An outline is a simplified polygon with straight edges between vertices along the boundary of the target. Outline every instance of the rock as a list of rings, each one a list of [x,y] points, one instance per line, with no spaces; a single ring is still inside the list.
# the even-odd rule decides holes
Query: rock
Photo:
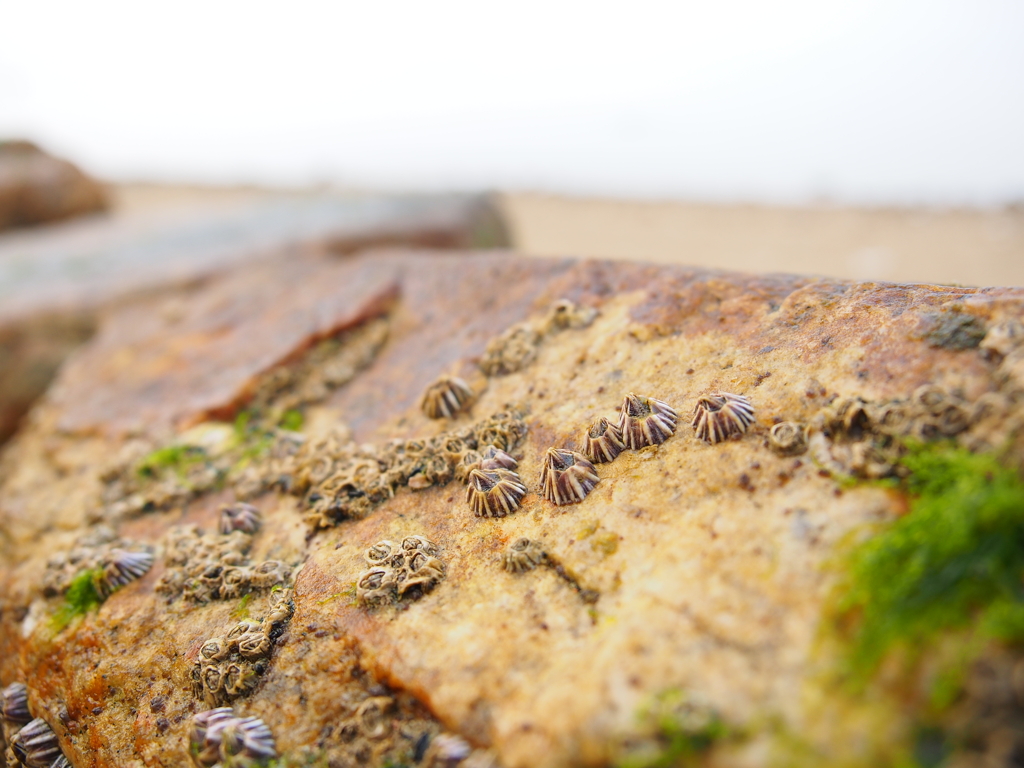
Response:
[[[377,196],[322,192],[296,193],[208,191],[114,187],[115,206],[110,215],[43,228],[23,229],[0,236],[0,444],[13,432],[29,404],[44,391],[60,363],[96,327],[97,315],[107,307],[143,297],[143,308],[155,291],[161,292],[161,316],[154,322],[172,322],[178,290],[185,293],[202,281],[245,265],[261,275],[269,262],[280,261],[283,273],[293,258],[304,259],[311,252],[345,256],[366,248],[393,245],[454,248],[507,245],[507,232],[488,197],[469,195]],[[27,149],[7,153],[27,167],[34,167],[36,155]],[[4,215],[4,154],[0,150],[0,226]]]
[[[105,210],[108,203],[104,188],[70,162],[53,157],[29,141],[0,141],[0,230],[61,220]]]
[[[796,741],[821,763],[872,762],[872,747],[910,744],[926,704],[911,698],[878,700],[871,716],[831,703],[821,674],[834,660],[818,641],[843,544],[906,512],[906,499],[878,485],[844,483],[812,459],[814,450],[843,472],[857,472],[861,411],[897,401],[973,403],[1000,392],[1000,360],[971,345],[931,343],[936,312],[953,311],[981,330],[1022,314],[1024,291],[849,282],[572,260],[525,260],[505,252],[458,254],[382,251],[341,260],[314,255],[213,280],[176,301],[173,314],[130,306],[108,313],[97,334],[66,367],[0,462],[0,684],[27,683],[32,715],[48,720],[73,766],[187,764],[189,717],[205,708],[191,674],[243,618],[264,627],[272,646],[231,704],[236,715],[258,717],[270,728],[279,754],[343,765],[395,765],[459,746],[451,761],[512,767],[607,766],[634,750],[671,743],[671,733],[651,731],[651,721],[668,712],[686,749],[712,749],[716,765],[764,765]],[[198,604],[155,591],[190,524],[216,531],[221,506],[244,494],[262,515],[262,528],[224,550],[233,569],[271,560],[295,571],[292,615],[271,592]],[[674,432],[659,445],[626,451],[595,468],[600,479],[583,501],[556,507],[540,493],[541,461],[550,446],[580,450],[583,430],[604,415],[613,423],[628,393],[660,399],[678,413]],[[159,554],[152,570],[61,630],[50,618],[62,603],[40,592],[47,560],[102,524]],[[481,450],[488,416],[526,428],[505,433],[526,493],[521,508],[502,518],[474,517],[451,467]],[[755,412],[749,428],[713,445],[698,439],[689,423],[697,398],[715,390],[746,396]],[[431,419],[419,408],[424,389],[443,376],[459,376],[475,391],[471,406],[451,419]],[[520,369],[484,377],[477,367],[490,343],[517,325],[536,347]],[[807,454],[772,450],[768,432],[778,422],[817,426]],[[200,421],[236,419],[239,444],[214,448],[183,430]],[[372,322],[387,322],[387,337],[352,355],[344,377],[321,376]],[[325,529],[307,524],[306,508],[323,502],[339,506]],[[504,568],[510,546],[527,538],[531,568]],[[408,466],[441,461],[437,476],[413,483]],[[969,422],[956,439],[985,441],[981,422]],[[423,567],[430,576],[413,590],[386,581],[413,578]],[[282,402],[305,417],[280,428]],[[550,321],[575,306],[579,324]]]

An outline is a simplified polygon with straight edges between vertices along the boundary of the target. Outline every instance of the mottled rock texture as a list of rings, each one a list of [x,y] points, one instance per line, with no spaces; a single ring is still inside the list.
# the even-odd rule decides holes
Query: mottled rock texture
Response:
[[[882,700],[864,709],[837,706],[819,680],[831,661],[818,640],[838,550],[870,525],[903,514],[906,500],[883,487],[842,483],[810,455],[780,456],[768,449],[768,430],[781,420],[809,424],[834,398],[903,399],[926,383],[957,391],[966,403],[997,389],[996,362],[983,354],[973,333],[1023,313],[1024,290],[845,282],[777,275],[759,276],[575,260],[524,260],[507,253],[433,254],[395,251],[338,259],[310,255],[216,279],[164,312],[158,302],[112,313],[61,374],[0,463],[0,683],[26,682],[32,714],[50,722],[73,766],[180,765],[188,763],[188,717],[203,708],[188,680],[203,641],[228,629],[241,614],[263,615],[271,595],[197,605],[155,594],[164,563],[61,630],[49,619],[61,602],[40,592],[48,557],[100,523],[160,553],[170,527],[192,524],[216,531],[219,507],[241,493],[235,481],[286,441],[332,437],[337,455],[372,457],[390,440],[425,440],[515,407],[529,430],[511,450],[528,491],[519,510],[502,519],[474,518],[459,480],[415,490],[400,485],[365,516],[314,532],[303,521],[309,498],[290,494],[293,479],[274,475],[249,499],[264,515],[248,557],[294,565],[294,611],[252,693],[234,702],[236,711],[261,717],[273,731],[280,752],[332,765],[418,764],[434,734],[458,733],[479,750],[472,759],[513,768],[612,765],[648,733],[642,714],[660,695],[683,690],[693,712],[727,725],[729,735],[699,757],[713,765],[772,765],[785,747],[815,755],[812,764],[870,764],[874,748],[910,739],[918,703]],[[305,408],[301,438],[276,431],[208,484],[196,484],[193,464],[171,468],[193,483],[188,493],[126,508],[110,497],[113,478],[137,471],[139,457],[153,448],[204,444],[202,460],[215,467],[217,451],[195,435],[197,423],[223,432],[280,366],[294,365],[317,344],[373,318],[386,318],[388,337],[370,364]],[[541,459],[550,446],[580,449],[584,429],[603,415],[613,421],[628,392],[659,398],[680,413],[675,435],[597,466],[600,482],[581,503],[556,507],[540,494]],[[445,575],[420,597],[382,606],[363,606],[354,597],[368,546],[415,535],[437,543]],[[698,440],[688,422],[698,396],[717,390],[746,395],[755,407],[754,424],[741,438],[710,445]],[[517,372],[487,378],[475,368],[489,342],[520,322],[537,331],[535,358]],[[466,377],[478,394],[470,409],[451,420],[428,419],[419,408],[424,389],[442,375]],[[508,546],[523,536],[540,544],[548,559],[535,569],[511,574],[501,565]],[[588,326],[551,329],[551,308],[561,299],[599,311]],[[371,460],[355,471],[380,471]]]

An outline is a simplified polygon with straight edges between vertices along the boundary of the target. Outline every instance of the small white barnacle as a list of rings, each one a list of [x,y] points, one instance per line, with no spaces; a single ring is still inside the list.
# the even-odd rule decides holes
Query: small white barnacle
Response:
[[[0,714],[7,725],[19,727],[32,720],[28,707],[27,694],[27,688],[25,684],[16,682],[9,685],[0,692]]]
[[[42,718],[35,718],[25,725],[11,738],[11,745],[15,755],[21,764],[30,768],[48,768],[63,754],[56,735],[47,723]]]
[[[224,691],[228,697],[235,698],[251,691],[256,685],[258,681],[257,673],[250,665],[244,663],[228,663],[224,670],[223,681]]]
[[[265,623],[272,626],[282,624],[290,619],[294,611],[295,607],[291,589],[282,589],[272,593],[272,601],[269,612],[265,618]]]
[[[790,456],[800,454],[807,450],[807,442],[804,426],[793,422],[782,422],[773,426],[769,432],[768,443],[772,451],[781,456]]]
[[[619,427],[611,422],[607,418],[601,417],[588,428],[583,437],[582,454],[593,463],[603,463],[613,461],[625,447]]]
[[[753,422],[753,408],[750,400],[744,396],[721,392],[717,392],[699,398],[695,407],[692,425],[698,438],[712,444],[744,434]]]
[[[221,534],[227,535],[235,531],[240,531],[251,534],[256,532],[261,527],[262,516],[259,510],[251,504],[236,502],[237,503],[222,506],[220,513],[219,529]]]
[[[546,498],[558,506],[581,502],[599,482],[599,478],[592,463],[579,453],[565,449],[549,448],[546,453],[541,475],[542,490]]]
[[[408,553],[417,552],[421,552],[434,557],[440,555],[440,548],[432,541],[421,535],[413,535],[404,538],[402,542],[402,550]]]
[[[143,576],[151,567],[154,561],[153,553],[146,551],[132,551],[116,548],[111,550],[101,563],[102,574],[97,581],[97,588],[101,597],[106,598],[118,589]]]
[[[375,604],[392,602],[395,598],[397,582],[395,572],[389,566],[378,566],[369,569],[360,574],[356,584],[357,594],[357,599],[364,604]]]
[[[245,634],[238,638],[237,646],[239,654],[244,658],[251,660],[261,658],[269,655],[271,648],[271,642],[269,637],[262,631],[253,631]]]
[[[915,390],[912,396],[912,402],[925,413],[935,416],[939,416],[952,401],[946,391],[937,385],[925,384]]]
[[[527,490],[516,473],[510,470],[498,469],[487,470],[475,469],[468,476],[467,501],[475,516],[480,517],[504,517],[518,509]]]
[[[431,419],[450,418],[469,407],[474,397],[474,392],[463,379],[456,377],[442,377],[429,386],[425,392],[421,403],[421,407],[426,416]]]
[[[620,411],[618,427],[621,438],[625,447],[634,450],[647,446],[661,444],[675,432],[677,415],[672,407],[660,400],[629,393],[624,399]]]
[[[393,541],[387,540],[383,540],[366,549],[365,558],[369,564],[374,565],[385,563],[391,558],[392,554],[398,550],[398,546]]]
[[[408,565],[398,582],[398,597],[404,597],[424,594],[435,586],[445,575],[445,568],[443,562],[438,558],[418,551],[409,561]]]
[[[220,661],[225,659],[230,655],[231,649],[231,644],[225,638],[217,636],[206,640],[200,649],[200,655],[203,661],[210,662]]]
[[[504,569],[511,573],[520,573],[531,570],[544,563],[548,557],[539,543],[528,538],[522,537],[514,541],[505,552],[502,559]]]
[[[567,299],[561,299],[551,306],[543,323],[544,334],[549,334],[568,329],[578,329],[585,328],[590,325],[598,314],[596,309],[575,303]]]
[[[233,648],[237,646],[239,638],[251,632],[258,632],[262,630],[262,622],[249,619],[239,621],[226,635],[226,640]]]
[[[266,560],[256,565],[250,572],[250,578],[253,585],[259,588],[266,588],[287,582],[291,575],[291,568],[285,564],[275,560]]]

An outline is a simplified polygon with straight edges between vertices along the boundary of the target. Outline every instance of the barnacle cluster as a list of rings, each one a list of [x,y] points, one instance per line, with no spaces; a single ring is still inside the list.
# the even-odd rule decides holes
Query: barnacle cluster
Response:
[[[427,417],[432,419],[451,418],[469,407],[474,397],[474,393],[471,387],[462,379],[458,377],[441,377],[430,385],[425,392],[421,402],[421,408]]]
[[[239,529],[228,534],[210,533],[204,534],[196,525],[172,528],[167,536],[165,546],[165,562],[167,569],[156,586],[156,591],[171,600],[181,595],[191,602],[203,603],[218,599],[233,599],[253,591],[264,590],[286,583],[291,577],[291,567],[276,560],[268,560],[252,565],[247,555],[253,537]]]
[[[118,538],[113,530],[105,526],[97,526],[77,539],[71,550],[55,553],[49,560],[42,580],[44,593],[51,596],[65,593],[74,579],[84,572],[92,573],[97,594],[103,600],[118,589],[143,576],[152,566],[154,558],[150,547]]]
[[[699,398],[694,410],[692,425],[698,438],[711,444],[743,435],[754,421],[754,411],[750,400],[746,396],[723,392],[715,392]]]
[[[256,765],[263,765],[277,756],[275,740],[269,728],[261,719],[254,717],[239,717],[231,707],[220,707],[195,714],[192,719],[190,734],[190,753],[195,764],[201,768],[249,768]]]
[[[488,376],[497,376],[510,374],[520,370],[532,363],[544,338],[567,329],[586,328],[598,314],[596,309],[579,305],[563,299],[554,304],[540,321],[528,321],[514,325],[488,343],[480,362],[480,368]]]
[[[281,590],[272,593],[269,613],[261,620],[241,620],[224,635],[210,638],[200,646],[199,656],[191,671],[193,693],[211,707],[228,702],[250,692],[255,686],[268,665],[274,642],[280,635],[295,609],[290,590]]]
[[[809,425],[809,446],[816,461],[833,471],[868,478],[886,477],[900,470],[898,462],[905,452],[905,442],[908,438],[921,443],[951,438],[972,451],[993,449],[1003,445],[1010,436],[1024,425],[1024,410],[1014,396],[1001,391],[986,393],[969,402],[960,391],[926,383],[907,397],[872,402],[858,397],[836,399],[821,411]]]
[[[420,535],[405,537],[399,545],[389,539],[378,542],[366,551],[365,558],[369,568],[360,574],[356,583],[357,599],[364,604],[386,604],[405,598],[415,599],[429,591],[445,576],[446,568],[440,557],[441,551],[435,543]]]
[[[542,489],[545,497],[557,505],[576,504],[585,498],[600,480],[592,463],[579,453],[565,449],[549,448],[546,452],[541,474]]]
[[[502,563],[505,570],[511,573],[520,573],[532,570],[547,561],[547,555],[539,542],[525,537],[521,537],[515,540],[505,551],[502,558]]]
[[[46,721],[40,718],[33,719],[28,708],[27,689],[23,683],[13,683],[0,691],[0,724],[2,724],[3,738],[8,747],[5,763],[13,767],[16,763],[33,768],[70,768],[70,764],[63,754],[56,736]]]
[[[392,497],[402,485],[417,490],[448,483],[470,452],[491,446],[504,451],[511,450],[526,433],[522,410],[509,409],[467,426],[442,433],[426,440],[394,440],[382,446],[360,446],[335,436],[303,445],[291,459],[289,473],[291,493],[304,494],[308,521],[315,528],[329,527],[345,519],[366,517],[378,504]]]

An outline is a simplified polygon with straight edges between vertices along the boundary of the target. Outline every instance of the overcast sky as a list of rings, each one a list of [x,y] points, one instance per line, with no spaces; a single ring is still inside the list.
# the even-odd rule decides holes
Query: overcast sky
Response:
[[[443,2],[184,2],[0,0],[0,135],[31,137],[107,178],[205,182],[316,183],[411,189],[503,188],[641,197],[784,202],[824,199],[866,203],[997,204],[1024,200],[1024,3],[1019,0],[808,2]]]

